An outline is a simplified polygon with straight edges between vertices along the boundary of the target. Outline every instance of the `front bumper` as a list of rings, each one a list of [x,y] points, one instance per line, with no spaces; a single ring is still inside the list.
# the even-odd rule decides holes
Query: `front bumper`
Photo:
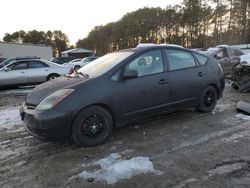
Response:
[[[67,138],[71,136],[71,124],[73,120],[73,116],[70,113],[62,112],[52,109],[44,111],[40,111],[35,109],[31,109],[26,106],[21,106],[20,111],[21,118],[25,123],[25,127],[30,134],[40,139],[48,139],[52,140],[57,139],[62,139]]]

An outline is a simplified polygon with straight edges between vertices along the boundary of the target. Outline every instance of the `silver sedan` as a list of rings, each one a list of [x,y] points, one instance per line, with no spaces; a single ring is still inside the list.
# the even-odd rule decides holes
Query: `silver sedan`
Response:
[[[26,60],[23,60],[15,61],[5,66],[0,69],[0,87],[12,86],[29,85],[41,83],[55,78],[61,75],[64,75],[70,72],[70,68],[68,67],[62,66],[45,60],[39,59],[30,59]]]

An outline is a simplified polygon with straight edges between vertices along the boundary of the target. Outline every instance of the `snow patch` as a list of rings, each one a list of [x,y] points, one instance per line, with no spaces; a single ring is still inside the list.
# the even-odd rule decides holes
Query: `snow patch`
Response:
[[[218,112],[222,112],[226,110],[234,108],[234,105],[232,104],[227,104],[229,103],[225,104],[217,104],[214,110],[213,109],[213,113]]]
[[[128,179],[129,179],[134,176],[142,174],[151,173],[158,175],[160,175],[162,171],[155,170],[153,166],[153,164],[148,157],[142,157],[140,156],[129,159],[123,159],[121,155],[117,153],[113,153],[111,154],[105,158],[98,160],[87,166],[96,166],[96,165],[100,166],[100,169],[92,171],[84,171],[77,175],[77,177],[80,177],[85,179],[94,178],[94,180],[99,181],[103,181],[107,183],[108,184],[114,184],[121,180]]]
[[[21,107],[17,106],[19,107],[11,107],[1,110],[0,111],[0,130],[5,128],[6,129],[12,129],[17,125],[18,125],[22,124],[19,113],[19,108]]]
[[[16,89],[1,91],[0,94],[1,95],[18,94],[27,94],[31,92],[33,88],[30,88],[26,89],[28,88],[24,88],[22,89]]]

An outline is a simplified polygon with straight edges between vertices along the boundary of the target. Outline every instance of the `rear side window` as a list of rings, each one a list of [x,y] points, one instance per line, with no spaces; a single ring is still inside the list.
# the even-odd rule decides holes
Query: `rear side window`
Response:
[[[28,68],[43,68],[48,67],[48,65],[40,61],[30,61],[28,66],[30,67]]]
[[[208,58],[202,55],[194,53],[195,54],[193,54],[198,61],[200,65],[204,65],[208,60]]]
[[[169,65],[169,69],[171,70],[175,70],[187,68],[194,67],[196,66],[196,63],[194,58],[192,54],[191,53],[179,50],[167,50],[167,56]]]

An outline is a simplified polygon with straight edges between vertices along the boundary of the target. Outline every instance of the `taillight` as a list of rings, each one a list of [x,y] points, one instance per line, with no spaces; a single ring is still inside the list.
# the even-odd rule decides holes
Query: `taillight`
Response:
[[[72,68],[70,69],[68,74],[72,74],[74,71],[74,69]]]

